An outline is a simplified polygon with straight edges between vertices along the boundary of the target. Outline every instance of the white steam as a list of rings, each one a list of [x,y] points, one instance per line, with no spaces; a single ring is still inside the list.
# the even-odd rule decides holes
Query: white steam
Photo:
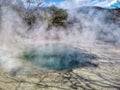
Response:
[[[28,30],[28,26],[27,25],[24,21],[23,19],[18,12],[14,10],[11,6],[7,5],[9,6],[2,6],[1,9],[0,14],[1,12],[1,18],[0,37],[0,63],[2,67],[3,68],[8,70],[9,71],[10,71],[15,68],[20,67],[22,63],[21,61],[17,59],[17,57],[22,51],[26,50],[26,47],[32,47],[37,46],[41,44],[48,43],[67,43],[70,45],[72,45],[76,43],[80,44],[81,46],[85,46],[94,47],[94,44],[101,38],[107,41],[111,41],[111,40],[115,41],[115,44],[120,45],[120,31],[119,27],[114,24],[109,24],[105,22],[104,21],[105,16],[107,13],[100,12],[93,16],[94,12],[97,12],[97,10],[92,10],[90,11],[86,14],[81,13],[81,11],[79,12],[76,10],[77,9],[68,11],[69,16],[68,18],[68,22],[73,22],[65,28],[61,27],[53,27],[49,30],[47,30],[48,22],[45,20],[41,20],[38,15],[37,18],[37,20],[31,29],[32,30]],[[80,0],[74,0],[74,4],[73,2],[72,4],[73,0],[71,0],[71,2],[66,1],[62,4],[63,6],[66,2],[67,9],[68,8],[72,5],[77,6],[81,3]],[[108,34],[106,35],[104,35],[100,33],[103,32]],[[101,35],[103,35],[103,36],[99,36]],[[99,41],[102,42],[102,41],[103,40]]]

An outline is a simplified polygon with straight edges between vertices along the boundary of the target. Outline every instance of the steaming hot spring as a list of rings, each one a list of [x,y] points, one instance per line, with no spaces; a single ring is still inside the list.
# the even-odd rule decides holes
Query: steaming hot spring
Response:
[[[75,48],[68,45],[62,44],[45,44],[47,45],[42,45],[38,47],[32,48],[31,50],[25,51],[21,57],[22,59],[27,61],[28,62],[32,63],[32,64],[42,68],[46,68],[56,70],[68,70],[79,67],[90,66],[97,66],[96,64],[92,63],[92,60],[97,58],[97,56],[92,54],[89,54],[85,51],[78,48]]]
[[[40,7],[34,11],[33,6],[29,6],[35,1],[40,1],[38,0],[26,0],[0,0],[0,90],[120,90],[120,9],[109,9],[98,7],[92,7],[87,6],[74,9],[66,10],[54,6],[50,7]],[[27,9],[21,1],[26,1],[28,7]],[[29,5],[29,1],[32,2]],[[75,1],[73,0],[67,0],[70,1]]]

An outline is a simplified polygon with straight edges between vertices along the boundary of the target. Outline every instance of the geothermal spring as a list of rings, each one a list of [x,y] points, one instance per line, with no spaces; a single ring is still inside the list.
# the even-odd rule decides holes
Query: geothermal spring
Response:
[[[104,19],[104,15],[101,16],[101,12],[97,13],[95,17],[87,17],[82,13],[78,14],[78,12],[73,10],[67,12],[69,13],[68,20],[72,20],[74,16],[73,13],[75,14],[78,21],[70,26],[66,28],[58,27],[53,27],[47,30],[47,25],[46,21],[38,20],[29,31],[28,27],[21,18],[16,11],[9,6],[3,6],[0,10],[0,50],[0,90],[120,90],[120,27],[116,25],[112,24],[106,24],[100,19]],[[102,30],[107,30],[104,32],[110,34],[101,34]],[[93,11],[88,14],[92,15]],[[111,34],[111,30],[113,30],[112,32]]]

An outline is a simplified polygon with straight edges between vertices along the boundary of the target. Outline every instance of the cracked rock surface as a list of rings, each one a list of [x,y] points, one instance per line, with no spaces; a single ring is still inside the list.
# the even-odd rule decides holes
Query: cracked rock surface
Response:
[[[80,67],[68,70],[59,71],[55,70],[42,69],[36,66],[29,63],[26,64],[26,61],[22,61],[21,63],[17,63],[19,67],[13,66],[5,66],[10,68],[9,69],[1,68],[0,71],[0,90],[120,90],[120,50],[115,48],[110,48],[107,46],[97,45],[96,48],[92,49],[92,50],[88,48],[80,46],[79,45],[74,43],[73,47],[81,47],[82,50],[83,48],[87,50],[87,52],[92,52],[90,53],[95,54],[100,57],[96,60],[95,60],[91,62],[99,65],[96,67]],[[4,53],[1,48],[1,61],[2,59],[4,64],[5,63],[4,61],[5,59],[9,60],[4,56],[7,55],[11,52],[9,52],[4,50]],[[14,62],[17,62],[15,61],[19,59],[14,58],[16,57],[11,56],[7,57],[11,60],[15,59]],[[8,62],[12,64],[13,62]],[[17,55],[15,54],[13,53],[13,55]],[[3,64],[1,63],[0,63],[1,65]]]

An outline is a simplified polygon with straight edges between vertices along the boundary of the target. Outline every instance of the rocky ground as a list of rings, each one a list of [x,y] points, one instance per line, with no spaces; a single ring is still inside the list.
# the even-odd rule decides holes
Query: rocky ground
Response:
[[[100,43],[99,44],[97,43],[92,46],[83,45],[81,44],[80,46],[79,42],[75,43],[76,42],[69,44],[75,47],[78,47],[82,49],[86,50],[90,53],[96,54],[96,55],[100,57],[98,59],[93,61],[93,63],[98,64],[98,67],[82,67],[70,70],[60,71],[55,71],[51,70],[41,69],[35,66],[30,65],[32,64],[26,64],[23,60],[22,64],[23,62],[22,69],[21,67],[17,68],[12,68],[12,72],[11,70],[7,70],[3,68],[0,69],[0,90],[120,90],[120,49],[117,47],[111,45]],[[4,59],[5,54],[5,52],[3,56],[2,52],[3,46],[1,49],[1,60]],[[14,52],[13,55],[18,54],[11,50],[11,52]],[[9,67],[7,64],[6,65],[6,67]],[[11,57],[7,59],[9,60]]]

